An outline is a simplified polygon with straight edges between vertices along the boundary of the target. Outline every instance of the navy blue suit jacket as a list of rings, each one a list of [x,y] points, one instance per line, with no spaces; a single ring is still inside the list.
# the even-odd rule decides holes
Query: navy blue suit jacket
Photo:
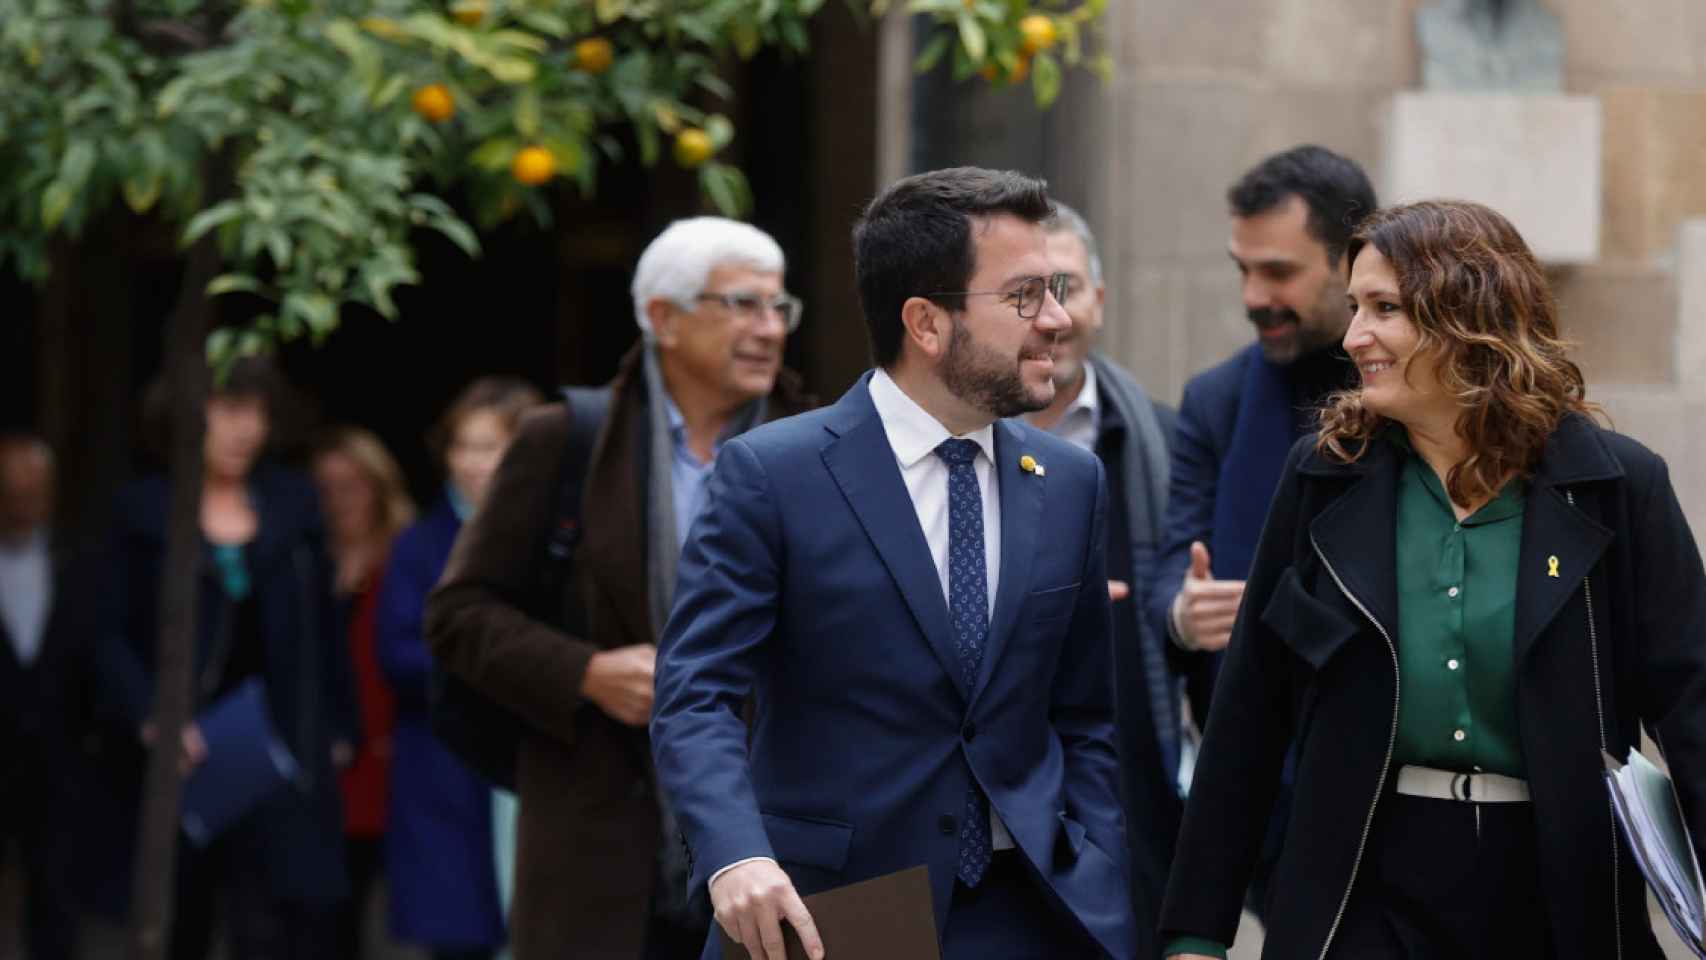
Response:
[[[683,549],[675,607],[660,644],[651,734],[657,769],[688,844],[695,893],[717,869],[750,856],[774,856],[803,895],[927,863],[939,931],[944,928],[957,868],[958,828],[969,780],[976,779],[1043,885],[1115,957],[1131,956],[1134,936],[1116,775],[1105,537],[1106,494],[1101,465],[1092,455],[1014,420],[994,426],[1002,531],[998,593],[980,678],[967,690],[952,642],[943,589],[885,431],[868,394],[868,374],[834,406],[762,426],[725,444],[708,485],[708,500]],[[750,738],[741,710],[750,691],[757,706]],[[1027,453],[1044,466],[1043,474],[1022,472],[1018,461]]]
[[[1190,564],[1189,548],[1194,539],[1208,543],[1211,538],[1222,463],[1226,459],[1236,424],[1246,368],[1260,350],[1253,344],[1190,379],[1184,388],[1172,441],[1164,540],[1148,602],[1151,624],[1161,638],[1172,636],[1167,622],[1172,601],[1181,588]],[[1181,652],[1169,642],[1168,647],[1180,672],[1186,677],[1188,693],[1198,727],[1206,726],[1208,701],[1213,682],[1213,654]],[[1231,495],[1255,496],[1265,500],[1272,496],[1272,487],[1227,492]],[[1244,571],[1223,574],[1228,578],[1242,579]]]

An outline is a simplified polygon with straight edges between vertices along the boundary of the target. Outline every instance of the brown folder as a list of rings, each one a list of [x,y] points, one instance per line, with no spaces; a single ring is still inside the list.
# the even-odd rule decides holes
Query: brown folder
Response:
[[[827,960],[940,960],[940,956],[927,866],[923,865],[802,898],[822,938]],[[800,940],[790,924],[784,919],[781,924],[788,960],[808,960]],[[724,960],[749,960],[749,953],[719,928]]]

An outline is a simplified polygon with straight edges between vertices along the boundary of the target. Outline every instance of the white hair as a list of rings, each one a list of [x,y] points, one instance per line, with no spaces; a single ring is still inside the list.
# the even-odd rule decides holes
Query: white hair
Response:
[[[637,263],[631,289],[637,325],[648,339],[652,336],[646,306],[654,299],[663,298],[689,311],[694,308],[694,299],[702,292],[712,270],[720,266],[737,265],[764,272],[784,272],[785,260],[782,250],[773,238],[755,226],[721,217],[704,216],[674,221],[648,245]]]

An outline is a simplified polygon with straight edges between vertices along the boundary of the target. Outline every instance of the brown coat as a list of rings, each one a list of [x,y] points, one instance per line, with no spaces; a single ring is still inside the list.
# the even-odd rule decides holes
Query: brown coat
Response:
[[[645,499],[650,423],[640,346],[626,355],[612,386],[611,414],[596,440],[585,489],[583,536],[566,590],[579,590],[587,613],[587,636],[575,638],[530,614],[548,526],[554,516],[568,422],[561,402],[527,414],[494,479],[485,504],[461,531],[440,584],[427,604],[425,630],[434,655],[445,668],[525,719],[533,728],[520,745],[515,783],[520,800],[515,893],[510,920],[512,951],[519,960],[572,957],[584,960],[635,960],[643,948],[661,835],[647,732],[620,724],[579,695],[587,662],[599,650],[657,641],[649,617]],[[784,370],[768,403],[773,419],[810,409],[794,375]]]

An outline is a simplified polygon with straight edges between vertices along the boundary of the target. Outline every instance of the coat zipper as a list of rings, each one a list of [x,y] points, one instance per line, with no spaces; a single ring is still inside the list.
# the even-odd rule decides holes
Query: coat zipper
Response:
[[[1603,707],[1602,686],[1596,626],[1589,578],[1584,574],[1582,583],[1587,613],[1587,619],[1594,684],[1596,711],[1601,752],[1609,754],[1605,717]],[[1622,958],[1620,886],[1616,814],[1614,804],[1611,811],[1611,844],[1614,899],[1614,930],[1618,959]],[[1573,508],[1575,503],[1572,491],[1565,490],[1566,501]]]
[[[1379,799],[1383,792],[1395,750],[1401,695],[1399,683],[1399,661],[1395,645],[1388,631],[1344,584],[1311,533],[1311,544],[1316,554],[1341,592],[1377,629],[1387,644],[1394,669],[1394,699],[1388,745],[1377,786],[1369,807],[1350,874],[1339,906],[1319,955],[1319,960],[1325,960],[1333,940],[1342,922],[1367,845]]]

